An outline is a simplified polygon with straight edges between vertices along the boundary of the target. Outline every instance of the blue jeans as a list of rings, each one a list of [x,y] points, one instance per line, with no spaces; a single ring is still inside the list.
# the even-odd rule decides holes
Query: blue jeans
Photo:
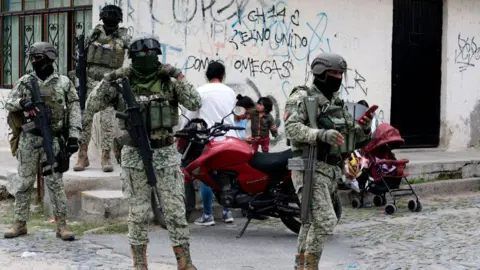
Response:
[[[213,214],[213,192],[211,188],[207,186],[202,182],[200,184],[202,200],[203,202],[203,210],[205,215],[209,216]],[[224,208],[224,211],[228,211],[228,208]]]

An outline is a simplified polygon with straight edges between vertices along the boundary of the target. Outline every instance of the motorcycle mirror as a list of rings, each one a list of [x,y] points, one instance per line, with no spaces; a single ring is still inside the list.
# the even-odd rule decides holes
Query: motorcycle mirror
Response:
[[[233,112],[230,113],[223,117],[220,124],[223,125],[224,121],[224,119],[231,115]]]
[[[246,113],[246,109],[245,108],[240,106],[236,106],[233,110],[232,113],[237,116],[241,116],[245,114]]]

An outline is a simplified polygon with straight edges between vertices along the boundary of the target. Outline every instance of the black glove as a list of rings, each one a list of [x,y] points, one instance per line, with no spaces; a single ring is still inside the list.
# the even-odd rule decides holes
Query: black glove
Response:
[[[68,138],[67,145],[67,149],[70,154],[76,153],[78,151],[79,147],[78,139],[76,138]]]
[[[33,102],[29,99],[21,99],[19,103],[22,108],[26,110],[34,109],[33,108]]]

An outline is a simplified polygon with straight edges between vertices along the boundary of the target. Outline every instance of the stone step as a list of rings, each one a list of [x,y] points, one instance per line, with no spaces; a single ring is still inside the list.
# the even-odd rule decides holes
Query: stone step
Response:
[[[89,191],[85,191],[81,192],[81,211],[77,217],[84,220],[106,219],[113,218],[122,218],[128,216],[128,203],[121,190],[93,190]],[[192,212],[188,222],[192,222],[203,214],[203,205],[200,203],[196,205],[196,210]],[[213,203],[213,212],[215,220],[221,220],[222,218],[223,207],[215,202]],[[232,210],[233,217],[238,218],[242,216],[241,210]],[[153,217],[152,213],[151,217]]]
[[[128,202],[124,197],[121,190],[92,190],[90,191],[85,191],[81,192],[81,207],[82,211],[83,219],[101,218],[105,219],[112,218],[117,218],[122,217],[128,215]]]

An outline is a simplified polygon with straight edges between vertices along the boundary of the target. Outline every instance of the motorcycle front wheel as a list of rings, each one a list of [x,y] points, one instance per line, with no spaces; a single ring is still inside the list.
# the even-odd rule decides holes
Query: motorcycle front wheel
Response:
[[[281,219],[281,220],[284,225],[293,232],[297,234],[299,234],[299,233],[301,226],[301,222],[298,218],[290,216],[284,216],[279,218]],[[337,223],[339,222],[342,216],[343,212],[343,207],[341,202],[340,197],[337,191],[336,190],[332,196],[332,202],[333,206],[337,219]],[[300,203],[297,203],[297,204],[300,209]]]

